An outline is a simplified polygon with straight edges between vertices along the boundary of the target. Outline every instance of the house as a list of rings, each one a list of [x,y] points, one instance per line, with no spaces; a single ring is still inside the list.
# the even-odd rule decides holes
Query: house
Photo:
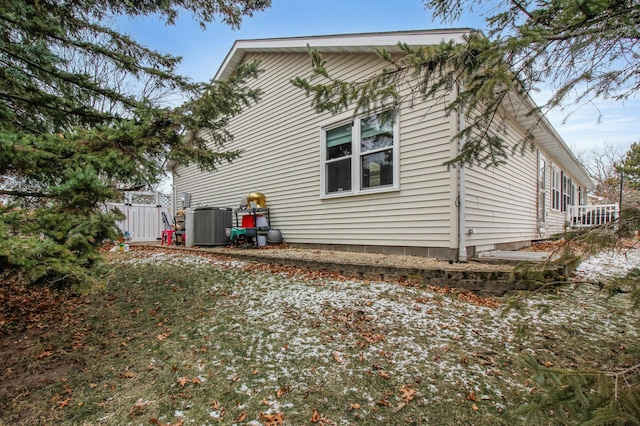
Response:
[[[457,114],[445,114],[443,101],[422,101],[402,106],[394,121],[385,110],[353,119],[353,111],[335,115],[316,112],[304,92],[291,84],[292,78],[311,75],[308,46],[318,49],[328,61],[332,73],[345,79],[362,79],[384,65],[374,51],[380,47],[398,53],[397,43],[401,41],[414,46],[436,44],[444,40],[460,41],[470,30],[456,29],[338,35],[236,41],[214,78],[226,79],[238,65],[246,61],[259,60],[264,71],[252,84],[263,89],[262,100],[233,119],[229,128],[235,139],[224,148],[243,150],[242,157],[212,173],[202,173],[195,167],[173,166],[175,193],[190,193],[192,205],[238,207],[243,196],[255,191],[266,194],[271,213],[271,226],[280,229],[287,244],[300,247],[415,255],[464,261],[481,251],[519,248],[563,230],[567,221],[567,211],[573,205],[586,204],[586,191],[592,184],[584,168],[545,118],[526,115],[534,105],[530,99],[518,99],[503,111],[507,124],[503,131],[505,140],[515,144],[535,122],[535,149],[511,156],[506,164],[496,168],[468,167],[448,168],[442,164],[458,153],[458,142],[452,139],[463,124]]]

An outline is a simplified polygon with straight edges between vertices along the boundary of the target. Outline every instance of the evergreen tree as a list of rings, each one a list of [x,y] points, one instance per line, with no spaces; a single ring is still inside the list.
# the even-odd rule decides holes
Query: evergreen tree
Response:
[[[104,240],[116,237],[115,220],[122,215],[105,209],[105,202],[116,196],[118,187],[132,188],[150,185],[164,173],[161,166],[166,159],[186,164],[195,163],[203,170],[214,170],[219,163],[234,160],[240,153],[224,150],[223,144],[232,137],[225,129],[229,119],[240,112],[243,107],[258,99],[259,91],[246,89],[244,83],[259,72],[257,62],[240,68],[232,78],[224,82],[194,83],[176,73],[179,58],[151,50],[106,24],[111,18],[119,16],[153,16],[172,25],[180,13],[190,13],[203,27],[216,19],[237,28],[243,17],[268,7],[270,0],[194,0],[133,2],[114,0],[94,0],[82,2],[70,0],[16,1],[0,0],[0,270],[5,274],[22,274],[29,282],[65,285],[87,282],[87,271],[97,260],[96,249]],[[137,88],[144,84],[180,93],[185,102],[176,108],[155,103]],[[97,64],[126,78],[133,84],[121,86],[88,73],[77,64]]]
[[[636,190],[640,190],[640,143],[638,142],[632,144],[629,150],[626,155],[625,159],[623,163],[623,170],[625,178],[628,182],[630,187]]]

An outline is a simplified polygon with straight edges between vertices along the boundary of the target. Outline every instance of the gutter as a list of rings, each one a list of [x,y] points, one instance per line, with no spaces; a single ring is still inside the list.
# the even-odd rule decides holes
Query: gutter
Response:
[[[457,230],[458,236],[458,262],[466,263],[468,258],[467,256],[466,241],[466,172],[465,174],[466,166],[460,164],[457,168],[457,190],[458,194],[457,198],[458,224]],[[464,114],[464,109],[460,108],[457,115],[457,132],[464,130],[466,126],[466,122]],[[460,153],[464,147],[465,141],[465,136],[458,137],[458,143],[457,152]],[[458,94],[462,91],[462,82],[460,82],[457,87]]]

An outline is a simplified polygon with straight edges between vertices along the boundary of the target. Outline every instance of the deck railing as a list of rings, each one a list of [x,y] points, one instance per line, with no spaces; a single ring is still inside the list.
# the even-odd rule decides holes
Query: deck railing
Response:
[[[614,204],[590,205],[572,206],[568,206],[567,213],[567,221],[571,227],[588,227],[602,225],[616,221],[619,217],[619,204]]]

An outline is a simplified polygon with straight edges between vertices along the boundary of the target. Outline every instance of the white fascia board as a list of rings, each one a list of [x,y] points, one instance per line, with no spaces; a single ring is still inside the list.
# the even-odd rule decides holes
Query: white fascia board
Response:
[[[238,40],[233,45],[215,76],[216,80],[225,80],[241,62],[246,52],[297,52],[302,53],[307,52],[309,47],[317,49],[321,52],[330,52],[334,51],[345,52],[373,52],[377,49],[385,48],[391,51],[400,51],[397,47],[399,42],[405,43],[411,46],[421,46],[434,45],[447,41],[462,42],[465,35],[475,31],[470,29],[454,29],[450,30],[431,30],[354,34],[283,38],[244,40]]]

